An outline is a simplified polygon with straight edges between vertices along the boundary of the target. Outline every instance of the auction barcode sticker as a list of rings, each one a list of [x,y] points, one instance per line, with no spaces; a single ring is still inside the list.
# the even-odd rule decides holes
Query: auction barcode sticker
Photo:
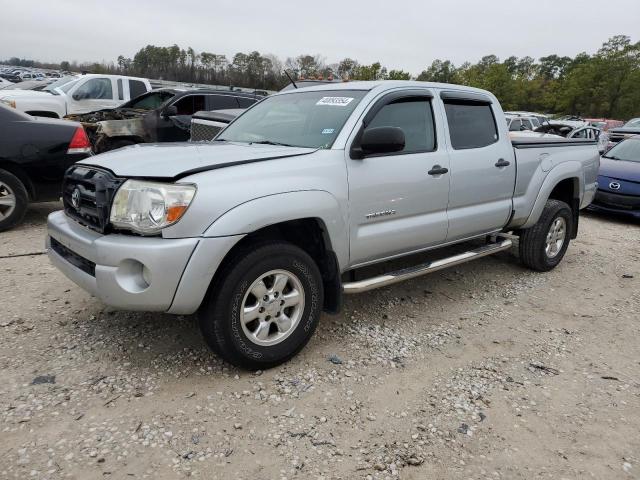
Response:
[[[355,99],[352,97],[323,97],[315,104],[318,105],[341,106],[346,106]]]

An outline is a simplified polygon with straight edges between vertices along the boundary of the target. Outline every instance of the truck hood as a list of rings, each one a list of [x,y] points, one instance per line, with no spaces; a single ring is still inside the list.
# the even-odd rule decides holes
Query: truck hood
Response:
[[[631,181],[640,183],[640,162],[636,162],[603,158],[602,157],[600,166],[599,175],[614,179]]]
[[[640,127],[617,127],[619,128],[615,128],[609,129],[609,133],[630,134],[640,134]]]
[[[316,150],[311,148],[289,147],[253,144],[244,144],[225,142],[215,142],[204,144],[183,143],[140,144],[104,153],[85,160],[79,163],[105,168],[109,170],[117,176],[131,178],[147,178],[176,180],[199,172],[249,163],[309,154]]]
[[[2,89],[0,92],[0,98],[19,97],[23,98],[24,97],[40,98],[45,97],[50,97],[54,96],[50,93],[46,92],[29,90],[9,89]]]

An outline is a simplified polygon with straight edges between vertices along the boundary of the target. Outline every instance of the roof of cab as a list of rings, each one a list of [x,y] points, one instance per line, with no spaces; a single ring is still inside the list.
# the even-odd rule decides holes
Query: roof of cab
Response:
[[[401,87],[408,88],[414,87],[419,88],[430,88],[446,90],[453,90],[473,92],[487,94],[493,97],[493,94],[486,90],[461,85],[442,83],[402,80],[379,80],[375,81],[360,81],[338,82],[305,87],[301,87],[297,90],[313,91],[359,90],[369,91],[374,89],[381,90],[387,90]],[[295,89],[284,91],[273,95],[290,94],[297,91]]]

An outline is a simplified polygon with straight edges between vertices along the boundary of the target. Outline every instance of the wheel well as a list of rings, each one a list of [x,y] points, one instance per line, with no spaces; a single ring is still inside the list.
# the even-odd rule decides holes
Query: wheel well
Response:
[[[342,287],[339,268],[336,255],[332,249],[329,237],[323,221],[317,218],[304,218],[278,223],[264,227],[249,234],[234,246],[224,259],[231,258],[235,251],[245,248],[249,245],[268,240],[277,240],[286,241],[299,247],[311,256],[318,266],[322,274],[324,290],[324,302],[323,309],[330,313],[338,313],[342,305]]]
[[[0,160],[0,168],[9,172],[18,178],[22,182],[26,189],[30,200],[36,199],[36,193],[35,188],[29,177],[26,173],[20,166],[10,162]]]
[[[579,182],[578,178],[569,178],[561,181],[555,186],[548,199],[553,199],[563,201],[572,209],[573,219],[573,228],[571,234],[571,238],[573,239],[577,238],[579,217]]]
[[[55,112],[47,111],[27,111],[26,113],[33,116],[37,116],[51,118],[60,118]]]

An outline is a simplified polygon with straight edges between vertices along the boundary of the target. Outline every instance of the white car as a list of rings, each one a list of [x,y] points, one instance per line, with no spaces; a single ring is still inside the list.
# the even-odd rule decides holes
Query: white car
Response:
[[[84,113],[103,109],[114,108],[125,102],[153,89],[148,79],[116,75],[87,74],[61,84],[58,80],[41,92],[33,91],[0,90],[0,102],[11,107],[31,115],[56,118],[62,118],[66,115]]]

